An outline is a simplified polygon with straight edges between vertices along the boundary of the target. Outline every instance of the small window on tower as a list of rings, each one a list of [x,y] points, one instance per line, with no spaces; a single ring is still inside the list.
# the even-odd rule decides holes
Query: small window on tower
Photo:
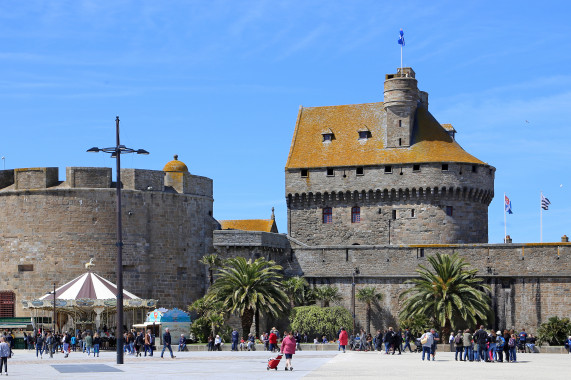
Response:
[[[411,218],[414,218],[415,216],[415,209],[411,209]]]
[[[330,207],[326,207],[322,209],[322,221],[324,224],[328,224],[332,223],[332,208]]]
[[[360,221],[360,207],[356,206],[352,208],[352,223],[359,223]]]
[[[301,169],[301,177],[308,177],[308,169]]]
[[[323,142],[328,142],[332,141],[333,137],[333,134],[324,134],[322,135],[323,137]]]
[[[334,169],[332,168],[327,168],[327,176],[334,176]]]
[[[402,146],[402,138],[399,138],[399,146]]]
[[[384,167],[384,172],[387,173],[392,173],[392,166],[388,165]]]
[[[392,210],[392,219],[395,220],[397,219],[397,210]]]
[[[402,127],[402,120],[399,120],[398,122],[398,126],[401,127]]]
[[[356,170],[356,175],[360,176],[364,175],[364,168],[362,167],[357,167]]]
[[[358,131],[359,139],[367,139],[371,137],[371,132],[369,131]]]
[[[472,172],[476,173],[477,171],[477,166],[476,165],[472,165]]]
[[[448,171],[449,169],[449,165],[447,164],[442,164],[442,171]]]
[[[420,164],[417,164],[413,165],[413,172],[419,172],[420,170]]]
[[[453,206],[446,206],[446,215],[449,216],[453,216]]]

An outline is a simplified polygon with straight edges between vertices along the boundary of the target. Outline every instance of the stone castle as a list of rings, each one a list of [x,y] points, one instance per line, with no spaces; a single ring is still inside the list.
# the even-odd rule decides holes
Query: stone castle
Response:
[[[15,297],[15,314],[21,317],[30,312],[22,309],[21,301],[42,297],[54,282],[58,287],[85,272],[84,264],[94,257],[97,273],[114,282],[116,266],[116,197],[111,168],[67,167],[65,181],[59,181],[58,168],[32,168],[0,171],[0,254],[4,276],[0,276],[0,290],[13,292]],[[218,224],[213,217],[213,188],[211,179],[190,174],[186,165],[176,159],[167,163],[162,171],[131,169],[121,169],[122,188],[123,254],[124,288],[143,298],[159,299],[162,305],[184,307],[205,293],[206,280],[204,268],[197,262],[202,256],[212,251],[212,233]]]
[[[373,285],[385,296],[374,311],[373,328],[395,326],[400,305],[398,295],[409,286],[405,281],[415,277],[418,264],[426,264],[426,257],[438,253],[457,253],[472,265],[491,287],[496,328],[526,327],[532,331],[549,317],[571,315],[571,246],[564,237],[560,243],[516,244],[488,244],[488,207],[494,195],[495,168],[465,152],[457,142],[453,126],[438,123],[428,110],[428,93],[419,90],[413,69],[405,68],[385,77],[384,102],[326,107],[300,107],[285,170],[288,234],[279,234],[274,219],[217,221],[213,217],[212,180],[189,174],[187,166],[175,158],[160,171],[123,169],[124,287],[141,297],[158,299],[162,306],[183,308],[207,291],[206,267],[197,261],[204,255],[216,251],[222,256],[267,257],[282,265],[287,276],[304,276],[312,286],[327,284],[338,286],[343,296],[341,304],[350,310],[355,306],[358,323],[364,323],[366,307],[352,298],[352,289]],[[0,254],[6,275],[0,278],[0,290],[14,293],[17,316],[27,313],[18,306],[20,300],[39,297],[49,283],[62,284],[82,273],[84,263],[95,257],[98,273],[113,280],[115,256],[115,192],[109,168],[72,168],[67,168],[65,182],[58,179],[57,168],[37,168],[0,171]]]

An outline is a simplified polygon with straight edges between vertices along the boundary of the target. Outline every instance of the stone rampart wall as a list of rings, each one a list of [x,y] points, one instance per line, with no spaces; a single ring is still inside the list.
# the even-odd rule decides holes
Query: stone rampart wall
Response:
[[[29,313],[21,308],[21,300],[37,298],[45,294],[54,282],[59,286],[85,272],[84,264],[91,258],[95,259],[96,266],[94,271],[114,282],[116,274],[116,193],[114,188],[106,189],[65,188],[58,187],[41,190],[0,190],[0,258],[3,274],[0,279],[0,289],[14,291],[16,295],[16,316],[25,316]],[[204,255],[212,252],[212,232],[216,223],[211,215],[213,203],[212,195],[204,196],[148,191],[128,190],[125,185],[122,195],[123,210],[124,270],[124,288],[141,297],[159,299],[160,306],[184,308],[204,293],[206,283],[206,268],[197,261]]]
[[[562,317],[571,315],[571,244],[549,244],[449,245],[437,246],[427,245],[392,247],[380,246],[361,246],[294,248],[293,254],[284,256],[282,263],[288,275],[304,275],[312,285],[329,284],[339,287],[343,296],[342,305],[350,309],[352,275],[355,268],[360,269],[355,282],[357,291],[362,287],[374,285],[385,297],[374,309],[373,328],[385,328],[396,324],[401,304],[398,295],[409,286],[405,281],[416,276],[415,270],[419,264],[428,266],[427,257],[438,252],[450,254],[457,253],[475,268],[491,288],[492,305],[496,318],[494,328],[527,328],[534,332],[538,325],[555,315]],[[356,310],[359,323],[364,325],[366,308],[357,301]]]

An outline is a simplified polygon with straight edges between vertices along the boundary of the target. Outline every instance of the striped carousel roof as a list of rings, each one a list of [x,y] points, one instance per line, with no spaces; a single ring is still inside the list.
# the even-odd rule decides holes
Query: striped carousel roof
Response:
[[[91,272],[87,272],[60,287],[56,289],[56,299],[65,300],[90,299],[115,299],[117,292],[117,286],[99,275]],[[137,296],[127,291],[123,290],[123,296],[125,300],[132,299],[140,299]],[[53,298],[53,294],[47,294],[40,298],[40,300],[48,300]]]

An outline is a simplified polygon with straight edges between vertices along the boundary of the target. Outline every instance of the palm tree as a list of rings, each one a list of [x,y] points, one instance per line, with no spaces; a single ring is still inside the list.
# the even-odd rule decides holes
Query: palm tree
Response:
[[[287,297],[280,284],[282,276],[279,272],[283,268],[272,261],[268,261],[264,258],[259,258],[253,262],[242,257],[238,257],[227,260],[219,271],[217,278],[209,291],[216,299],[221,301],[228,312],[238,314],[241,320],[243,336],[248,336],[255,312],[269,313],[276,317],[285,309],[288,302]],[[255,334],[259,337],[259,330]]]
[[[214,281],[213,274],[214,269],[218,268],[222,265],[222,261],[217,254],[210,254],[202,257],[199,261],[201,263],[205,265],[208,265],[209,275],[210,285],[212,285]]]
[[[468,270],[464,268],[470,265],[464,261],[456,253],[451,256],[446,254],[437,254],[428,258],[432,271],[421,265],[416,271],[421,277],[406,282],[415,285],[400,294],[400,299],[405,298],[400,315],[401,320],[421,315],[429,316],[438,327],[444,327],[445,335],[450,328],[455,330],[457,321],[477,323],[477,318],[485,321],[490,310],[490,297],[484,292],[491,290],[488,286],[482,284],[482,279],[475,278],[477,269]]]
[[[203,318],[210,326],[211,332],[214,337],[216,334],[216,330],[221,327],[224,323],[224,310],[222,302],[218,301],[213,297],[207,295],[207,296],[198,299],[190,305],[188,306],[188,310],[191,311],[196,312],[199,318]]]
[[[331,302],[338,301],[342,299],[338,288],[330,285],[326,285],[324,286],[318,287],[314,289],[315,298],[322,301],[322,307],[329,307]]]
[[[290,304],[290,308],[292,309],[297,305],[301,304],[304,300],[304,289],[309,286],[307,282],[304,278],[297,276],[289,278],[283,282],[283,287],[286,294],[289,300]]]
[[[366,287],[359,290],[356,295],[356,299],[366,304],[366,322],[367,332],[370,332],[371,308],[372,304],[377,302],[382,299],[382,294],[377,292],[375,286],[369,286],[371,287]]]

